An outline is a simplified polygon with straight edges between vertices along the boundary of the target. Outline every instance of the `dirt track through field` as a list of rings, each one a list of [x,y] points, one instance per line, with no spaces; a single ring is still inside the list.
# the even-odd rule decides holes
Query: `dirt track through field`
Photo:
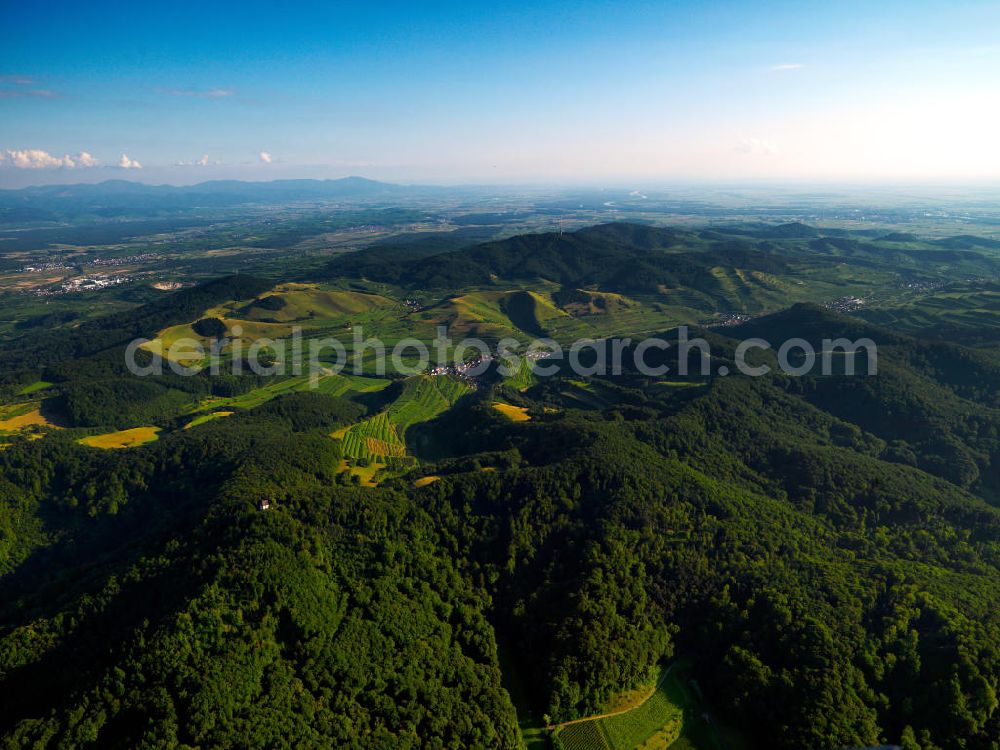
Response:
[[[554,731],[572,725],[614,717],[631,712],[639,708],[651,699],[667,679],[673,667],[672,663],[663,673],[655,686],[642,701],[632,706],[617,711],[585,717],[557,724],[548,725],[547,729]]]

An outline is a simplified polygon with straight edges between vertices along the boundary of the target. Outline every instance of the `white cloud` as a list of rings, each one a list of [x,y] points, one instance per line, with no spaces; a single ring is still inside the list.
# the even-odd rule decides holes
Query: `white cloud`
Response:
[[[35,79],[27,76],[17,75],[0,75],[0,82],[18,85],[31,85],[35,83]]]
[[[211,160],[207,154],[203,154],[199,159],[192,161],[188,161],[184,160],[176,162],[174,166],[185,167],[197,166],[201,167],[213,165],[217,166],[222,164],[217,160]]]
[[[46,151],[38,149],[29,149],[25,150],[5,150],[5,158],[12,166],[22,169],[36,169],[66,167],[72,168],[75,164],[69,154],[61,157],[55,156]]]
[[[170,89],[163,91],[168,95],[173,96],[209,99],[221,99],[231,97],[235,95],[235,91],[229,89],[215,88],[205,90],[185,89]]]
[[[7,149],[0,152],[0,164],[8,164],[14,168],[28,169],[94,167],[99,163],[89,152],[82,152],[74,157],[67,154],[58,156],[41,149],[33,149],[17,150]]]
[[[735,147],[736,151],[743,154],[768,156],[775,152],[774,146],[770,143],[764,140],[753,137],[741,139]]]
[[[802,69],[806,66],[800,63],[786,63],[769,66],[769,70],[773,72],[784,72]]]
[[[261,151],[259,155],[260,161],[266,164],[271,164],[273,160],[272,156],[269,152],[265,151]]]
[[[123,153],[119,161],[117,167],[124,169],[141,169],[142,167],[141,163],[128,157],[127,155]]]

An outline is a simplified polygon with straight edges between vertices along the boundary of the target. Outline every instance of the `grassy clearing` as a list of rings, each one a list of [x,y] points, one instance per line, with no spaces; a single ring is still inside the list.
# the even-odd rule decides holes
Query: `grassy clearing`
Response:
[[[557,746],[565,750],[681,750],[748,750],[742,735],[718,723],[702,700],[691,676],[689,662],[682,660],[660,674],[655,692],[630,710],[618,714],[567,725],[558,730],[555,737]],[[630,705],[636,703],[635,691],[629,691],[609,706],[609,711],[617,710],[614,705]]]
[[[513,333],[514,326],[508,316],[500,307],[507,292],[473,292],[450,298],[412,317],[415,323],[427,326],[430,331],[441,325],[447,326],[451,335],[466,336],[472,335],[490,338],[497,338]]]
[[[562,309],[567,313],[575,317],[595,315],[605,315],[617,313],[630,309],[642,307],[640,303],[623,295],[611,292],[603,292],[591,290],[577,289],[579,297],[573,301],[563,305]]]
[[[392,382],[388,379],[339,373],[322,376],[318,383],[316,391],[337,397],[352,393],[368,393],[377,392],[385,388]]]
[[[242,311],[242,317],[252,321],[266,321],[283,323],[294,322],[327,322],[372,312],[381,309],[398,309],[400,304],[379,295],[350,291],[326,291],[319,289],[317,285],[297,284],[282,284],[264,295]]]
[[[52,383],[40,380],[26,386],[17,393],[21,396],[29,395],[50,387],[54,384]]]
[[[277,379],[260,388],[254,389],[238,396],[227,398],[209,398],[202,401],[195,411],[215,410],[252,409],[279,396],[308,388],[308,378],[303,376],[295,378]]]
[[[575,320],[571,315],[554,305],[548,295],[540,291],[514,289],[506,291],[483,291],[471,292],[450,298],[411,317],[414,323],[425,326],[447,325],[452,335],[473,335],[491,338],[522,334],[536,336],[544,333],[561,334],[590,330],[588,326]]]
[[[352,394],[379,392],[391,383],[388,379],[330,373],[320,376],[315,388],[308,376],[299,376],[274,380],[266,385],[235,397],[227,398],[215,397],[204,399],[191,411],[198,412],[213,410],[251,409],[279,396],[299,391],[307,391],[311,390],[333,396],[348,396]]]
[[[520,391],[525,391],[539,381],[532,371],[532,362],[525,357],[521,357],[518,371],[512,375],[504,378],[504,384]]]
[[[200,365],[204,358],[186,347],[180,348],[178,342],[185,340],[196,342],[207,351],[210,345],[209,341],[197,335],[189,324],[168,327],[159,332],[155,338],[141,345],[140,348],[167,360],[173,361],[186,367],[195,367]]]
[[[211,351],[212,340],[198,335],[193,329],[190,323],[165,328],[152,340],[142,344],[140,348],[186,367],[200,367],[205,362],[207,353]],[[221,318],[227,329],[226,337],[231,339],[231,343],[221,349],[219,354],[226,355],[231,354],[238,346],[245,355],[254,342],[264,339],[278,340],[290,337],[292,333],[292,325],[261,322],[234,318]],[[197,352],[199,346],[203,355]]]
[[[437,475],[428,475],[423,477],[418,478],[414,483],[414,487],[418,488],[427,486],[441,479],[441,477]]]
[[[523,422],[530,421],[531,417],[527,414],[528,410],[526,407],[519,407],[509,404],[501,402],[493,402],[493,408],[514,422]]]
[[[235,413],[232,411],[219,411],[197,416],[186,424],[183,429],[187,430],[218,418],[231,416]]]
[[[160,427],[144,426],[105,434],[86,437],[79,440],[81,444],[100,449],[117,449],[130,448],[157,441]]]
[[[338,473],[344,472],[348,472],[353,476],[358,476],[361,486],[372,487],[378,486],[373,477],[381,467],[376,465],[360,466],[352,463],[346,459],[341,462]]]

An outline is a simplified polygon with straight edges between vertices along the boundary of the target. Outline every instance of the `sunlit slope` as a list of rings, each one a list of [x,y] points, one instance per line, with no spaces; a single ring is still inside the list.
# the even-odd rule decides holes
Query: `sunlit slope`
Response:
[[[383,296],[352,291],[332,290],[322,290],[317,285],[292,283],[280,285],[273,290],[261,296],[239,311],[239,317],[249,320],[277,323],[306,322],[317,323],[326,320],[333,320],[369,312],[378,308],[398,308],[399,304]]]
[[[406,455],[405,437],[407,428],[417,423],[430,420],[447,410],[472,389],[466,382],[454,377],[417,376],[403,381],[398,395],[384,410],[360,423],[337,431],[331,436],[342,441],[343,452],[348,458],[383,461],[387,458],[401,458]]]

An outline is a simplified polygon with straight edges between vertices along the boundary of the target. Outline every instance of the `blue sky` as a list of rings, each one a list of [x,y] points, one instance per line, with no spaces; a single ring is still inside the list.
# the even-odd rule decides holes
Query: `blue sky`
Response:
[[[350,174],[407,182],[655,184],[680,180],[873,181],[994,180],[1000,178],[1000,153],[995,132],[1000,121],[1000,3],[603,2],[459,3],[163,3],[51,3],[37,0],[4,7],[5,34],[0,51],[0,186],[123,178],[183,184],[213,178],[335,177]]]

